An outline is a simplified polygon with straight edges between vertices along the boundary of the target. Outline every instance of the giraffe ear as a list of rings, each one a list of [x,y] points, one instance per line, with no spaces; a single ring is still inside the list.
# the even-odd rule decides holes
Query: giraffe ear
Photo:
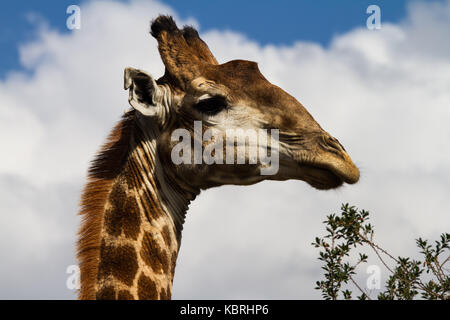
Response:
[[[129,91],[129,96],[128,100],[130,105],[144,115],[153,117],[162,115],[164,107],[161,103],[163,94],[161,90],[152,76],[144,71],[128,67],[124,70],[124,89]]]

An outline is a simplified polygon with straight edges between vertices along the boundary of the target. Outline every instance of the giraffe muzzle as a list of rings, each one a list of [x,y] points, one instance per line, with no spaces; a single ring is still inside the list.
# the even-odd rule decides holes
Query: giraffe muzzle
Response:
[[[320,144],[323,150],[316,159],[317,165],[322,168],[330,171],[338,177],[344,182],[349,184],[353,184],[359,181],[360,175],[359,169],[356,166],[344,148],[337,139],[329,135],[326,135],[322,138],[324,142]]]

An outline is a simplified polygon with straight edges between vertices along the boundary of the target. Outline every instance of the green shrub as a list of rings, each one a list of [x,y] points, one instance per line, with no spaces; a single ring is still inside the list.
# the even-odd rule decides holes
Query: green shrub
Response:
[[[389,273],[384,290],[378,294],[377,299],[404,300],[410,300],[415,298],[430,299],[450,299],[450,280],[449,269],[447,265],[450,259],[449,249],[450,233],[443,233],[433,246],[428,240],[417,239],[416,244],[424,261],[401,257],[395,257],[374,242],[374,228],[369,222],[369,212],[346,204],[341,207],[340,215],[330,214],[325,222],[327,234],[323,238],[316,237],[312,245],[320,249],[319,258],[323,263],[324,279],[316,282],[316,289],[321,291],[324,299],[352,299],[353,292],[349,290],[351,282],[359,292],[358,299],[372,299],[366,290],[355,281],[356,268],[360,265],[367,262],[368,256],[359,252],[356,263],[350,263],[351,254],[358,248],[367,247],[375,253],[377,257]]]

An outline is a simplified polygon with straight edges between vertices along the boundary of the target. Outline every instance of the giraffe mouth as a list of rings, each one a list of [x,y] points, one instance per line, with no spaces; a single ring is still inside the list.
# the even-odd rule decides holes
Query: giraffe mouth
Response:
[[[339,175],[334,171],[324,166],[320,166],[306,165],[301,165],[303,173],[304,171],[304,176],[303,180],[309,184],[313,187],[317,189],[322,190],[334,189],[342,186],[345,181],[345,179]]]
[[[358,182],[360,175],[359,169],[356,166],[345,150],[336,139],[328,137],[328,144],[325,144],[325,152],[320,152],[313,161],[301,164],[305,175],[305,181],[317,189],[331,189],[339,187],[345,183],[352,184]]]

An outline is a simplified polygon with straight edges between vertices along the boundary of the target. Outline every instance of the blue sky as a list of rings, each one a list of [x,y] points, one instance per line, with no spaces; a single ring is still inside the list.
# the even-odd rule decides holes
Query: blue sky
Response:
[[[378,4],[382,9],[382,22],[397,22],[403,18],[406,12],[406,0],[385,1],[379,0],[326,0],[304,1],[278,0],[274,6],[274,1],[253,1],[231,0],[218,2],[193,0],[185,1],[168,0],[163,2],[169,5],[184,18],[193,17],[199,22],[202,31],[213,29],[227,29],[246,34],[248,38],[255,40],[262,44],[272,43],[277,44],[290,44],[297,40],[316,41],[326,46],[334,35],[343,33],[355,27],[364,25],[366,17],[365,11],[369,4]],[[66,28],[66,8],[71,4],[81,4],[85,1],[50,0],[34,1],[18,0],[4,3],[0,12],[0,78],[4,78],[6,72],[20,68],[18,53],[18,45],[32,39],[34,35],[33,25],[30,21],[30,12],[48,22],[49,26],[63,32],[69,32]]]

